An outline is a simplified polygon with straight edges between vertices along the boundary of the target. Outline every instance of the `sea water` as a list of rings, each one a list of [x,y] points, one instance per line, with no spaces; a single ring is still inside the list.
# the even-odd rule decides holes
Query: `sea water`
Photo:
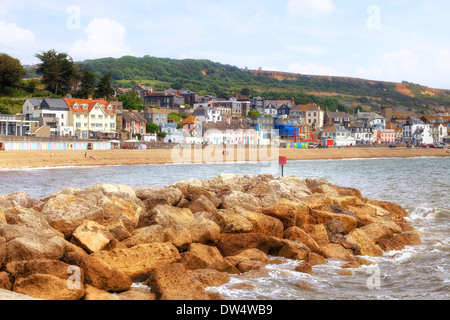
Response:
[[[342,261],[332,260],[327,264],[314,266],[312,275],[293,271],[300,262],[284,259],[275,264],[269,264],[262,270],[232,277],[230,283],[211,289],[232,300],[311,300],[342,299],[367,300],[372,299],[419,300],[446,300],[450,298],[450,231],[450,158],[398,158],[390,159],[313,160],[309,161],[291,161],[284,167],[284,176],[295,175],[302,178],[323,178],[339,186],[356,188],[366,197],[376,200],[395,202],[411,213],[407,220],[423,234],[422,245],[407,247],[400,251],[391,251],[380,257],[368,257],[375,264],[351,270],[351,274],[344,275],[338,274]],[[0,170],[0,195],[22,190],[36,198],[43,198],[65,187],[85,188],[104,183],[127,185],[133,187],[162,187],[186,178],[208,179],[221,173],[248,174],[256,175],[267,172],[279,177],[280,171],[273,172],[273,163],[234,163],[227,164],[136,165],[130,166],[45,168],[20,170]]]

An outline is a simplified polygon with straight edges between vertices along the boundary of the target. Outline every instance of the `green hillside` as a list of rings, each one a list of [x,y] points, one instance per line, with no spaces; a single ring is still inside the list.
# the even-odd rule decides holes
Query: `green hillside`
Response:
[[[82,61],[83,66],[100,77],[109,72],[115,84],[124,87],[131,87],[140,82],[154,87],[158,90],[163,90],[171,87],[175,89],[189,89],[202,94],[209,94],[228,97],[235,93],[243,93],[249,97],[258,96],[263,96],[268,99],[289,99],[294,98],[297,104],[304,104],[314,102],[331,109],[353,109],[357,107],[364,109],[378,111],[380,106],[389,105],[403,111],[414,111],[420,113],[432,113],[438,111],[450,111],[450,90],[436,90],[415,84],[404,82],[400,84],[395,83],[336,77],[310,76],[277,72],[243,70],[236,67],[206,60],[196,60],[192,59],[180,60],[147,56],[141,58],[137,57],[126,56],[118,59],[110,58]]]

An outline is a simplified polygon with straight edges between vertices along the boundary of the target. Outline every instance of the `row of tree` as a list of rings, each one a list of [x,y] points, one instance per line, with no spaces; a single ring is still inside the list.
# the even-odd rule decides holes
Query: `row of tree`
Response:
[[[71,57],[65,53],[58,53],[54,49],[34,55],[41,61],[38,65],[38,72],[42,77],[41,82],[46,85],[47,89],[51,91],[56,95],[64,95],[68,93],[77,98],[87,98],[90,96],[111,98],[114,94],[111,81],[111,74],[107,73],[99,79],[93,72],[83,67],[82,63],[75,63]]]

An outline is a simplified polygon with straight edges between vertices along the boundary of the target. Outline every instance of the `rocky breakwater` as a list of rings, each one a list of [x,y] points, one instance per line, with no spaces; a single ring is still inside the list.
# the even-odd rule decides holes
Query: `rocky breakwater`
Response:
[[[187,179],[163,188],[132,188],[124,186],[100,185],[84,189],[63,189],[43,199],[34,199],[24,192],[17,192],[0,197],[0,288],[36,298],[52,300],[130,300],[193,300],[224,299],[207,288],[230,282],[230,274],[239,274],[265,267],[271,255],[299,261],[297,272],[312,272],[312,266],[334,259],[343,260],[343,268],[356,268],[368,262],[360,256],[379,256],[386,252],[421,243],[420,235],[404,218],[409,214],[398,205],[364,198],[357,189],[339,187],[321,179],[302,179],[292,176],[277,179],[270,175],[257,176],[222,174],[209,180]],[[136,282],[145,282],[152,290],[145,290],[140,286],[132,286]]]

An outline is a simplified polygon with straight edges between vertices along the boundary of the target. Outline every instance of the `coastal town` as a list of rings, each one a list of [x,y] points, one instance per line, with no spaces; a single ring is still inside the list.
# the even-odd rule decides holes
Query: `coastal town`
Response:
[[[115,88],[113,97],[77,99],[68,94],[63,98],[27,98],[20,113],[11,115],[0,114],[0,150],[93,150],[149,148],[152,143],[167,144],[277,146],[284,148],[352,147],[381,145],[393,147],[397,146],[441,148],[449,143],[450,113],[437,113],[432,115],[416,114],[412,112],[400,112],[389,106],[383,106],[376,111],[364,112],[357,110],[353,113],[328,110],[314,103],[303,105],[292,100],[270,100],[260,96],[248,98],[237,93],[228,98],[209,95],[200,95],[190,90],[176,90],[172,88],[162,91],[140,83],[131,89]],[[126,109],[118,98],[128,92],[133,92],[141,98],[140,110]]]

